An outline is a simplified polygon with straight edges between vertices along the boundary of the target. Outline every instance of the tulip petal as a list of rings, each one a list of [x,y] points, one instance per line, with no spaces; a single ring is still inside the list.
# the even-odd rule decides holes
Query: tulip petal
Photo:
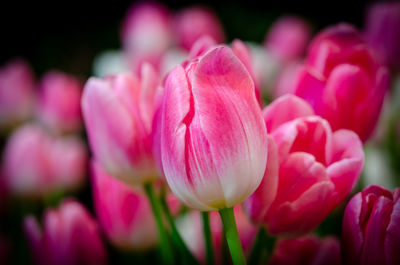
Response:
[[[189,53],[188,58],[191,59],[195,59],[195,58],[203,55],[213,47],[217,45],[217,43],[214,39],[207,35],[198,39],[192,46]]]
[[[400,254],[399,250],[400,242],[400,190],[398,187],[393,193],[394,201],[393,210],[391,215],[389,224],[387,227],[386,232],[385,245],[384,245],[386,257],[386,264],[391,265],[400,264]]]

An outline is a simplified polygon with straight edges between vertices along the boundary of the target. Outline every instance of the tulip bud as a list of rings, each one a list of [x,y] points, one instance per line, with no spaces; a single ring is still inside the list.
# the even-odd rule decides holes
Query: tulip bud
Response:
[[[224,33],[221,25],[218,19],[214,13],[210,10],[206,8],[198,7],[192,7],[183,10],[175,16],[174,25],[175,34],[178,42],[181,47],[189,51],[192,47],[195,42],[200,38],[204,36],[208,36],[212,38],[216,43],[223,43],[225,39]]]
[[[315,228],[349,193],[360,175],[364,160],[364,156],[361,142],[357,135],[351,131],[345,130],[332,131],[327,121],[314,114],[310,104],[297,97],[290,94],[279,98],[265,108],[263,112],[266,125],[270,133],[268,146],[269,152],[267,167],[261,184],[251,197],[245,201],[244,205],[252,220],[257,223],[266,225],[269,233],[275,235],[296,235],[308,232]]]
[[[149,202],[144,194],[138,190],[134,190],[130,187],[110,176],[102,169],[98,163],[92,162],[92,171],[93,195],[96,212],[103,230],[112,243],[122,249],[139,251],[154,247],[157,243],[157,229]]]
[[[355,131],[363,141],[367,140],[372,133],[380,114],[385,94],[389,85],[389,75],[387,69],[378,63],[375,55],[355,28],[346,24],[339,24],[323,31],[313,40],[310,46],[306,62],[295,84],[294,93],[309,102],[317,114],[328,120],[333,130],[345,128]]]
[[[142,66],[141,78],[128,74],[120,74],[101,79],[91,78],[86,82],[82,98],[82,109],[91,149],[95,158],[109,174],[131,184],[141,183],[157,179],[159,175],[156,168],[152,152],[152,126],[154,113],[157,107],[158,77],[154,70],[148,63]]]
[[[107,264],[107,255],[106,250],[99,232],[98,226],[96,222],[87,210],[81,203],[71,200],[66,200],[61,203],[58,209],[50,209],[46,210],[43,220],[43,226],[42,228],[34,216],[29,216],[25,218],[24,226],[30,247],[34,260],[37,264],[59,265],[76,264]]]
[[[74,190],[82,185],[86,174],[86,170],[87,152],[85,146],[79,138],[69,137],[64,138],[51,136],[44,130],[40,127],[34,124],[28,124],[21,127],[14,132],[7,143],[4,154],[4,168],[5,180],[10,193],[19,196],[34,197],[38,197],[61,190]]]
[[[179,199],[190,207],[200,210],[216,210],[235,206],[248,197],[259,185],[265,170],[267,155],[266,129],[262,117],[260,108],[255,97],[253,80],[243,64],[228,47],[223,46],[212,49],[203,55],[188,62],[182,66],[177,66],[167,77],[165,83],[165,90],[161,113],[161,161],[166,179],[172,191]]]
[[[56,132],[73,132],[78,130],[82,127],[81,108],[80,104],[82,89],[82,87],[78,80],[73,77],[57,71],[53,71],[47,73],[42,79],[40,85],[41,92],[40,94],[38,110],[40,119],[49,127]]]
[[[389,190],[379,186],[369,186],[362,191],[358,193],[351,199],[346,207],[343,219],[342,232],[342,251],[344,264],[361,264],[365,265],[370,264],[394,265],[400,263],[400,188],[395,189],[392,194]]]
[[[20,122],[25,120],[30,117],[33,108],[34,98],[34,88],[35,86],[33,74],[28,64],[22,60],[15,60],[0,68],[0,127],[9,127],[17,124]]]
[[[320,239],[314,236],[304,236],[306,237],[292,239],[280,240],[278,241],[268,265],[341,265],[340,249],[340,245],[337,239],[333,237],[329,237],[322,239]]]

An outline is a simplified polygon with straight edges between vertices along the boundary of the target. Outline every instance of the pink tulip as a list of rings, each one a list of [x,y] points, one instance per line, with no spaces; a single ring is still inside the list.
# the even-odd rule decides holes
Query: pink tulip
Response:
[[[150,62],[157,70],[159,66],[161,58],[164,53],[172,43],[171,20],[169,11],[163,5],[152,2],[141,2],[133,5],[128,11],[122,26],[121,35],[124,50],[126,53],[130,65],[135,72],[139,72],[141,65],[145,62]]]
[[[200,7],[191,7],[181,11],[175,16],[174,25],[175,34],[178,42],[181,47],[189,51],[194,43],[200,38],[204,36],[208,36],[212,38],[216,43],[223,43],[225,39],[223,29],[218,19],[214,13],[210,10],[206,8]]]
[[[48,209],[44,215],[42,228],[34,216],[29,216],[25,218],[24,226],[30,247],[34,260],[37,264],[55,265],[84,264],[107,264],[107,255],[106,250],[99,232],[98,226],[96,222],[87,210],[81,203],[71,200],[66,200],[61,203],[58,209]]]
[[[301,18],[290,16],[285,16],[278,19],[272,26],[266,38],[265,42],[265,46],[275,59],[283,63],[285,63],[299,59],[303,56],[309,41],[311,37],[311,28],[309,24]]]
[[[329,237],[322,239],[320,239],[314,236],[304,236],[306,237],[291,239],[279,240],[270,260],[268,264],[271,265],[341,265],[340,249],[340,245],[337,239],[333,237]]]
[[[346,24],[340,24],[325,30],[316,37],[311,44],[306,62],[296,82],[294,93],[309,102],[317,114],[328,120],[333,130],[344,128],[355,131],[364,142],[369,138],[375,126],[379,116],[385,94],[389,84],[388,69],[378,64],[372,51],[355,28]]]
[[[55,131],[62,132],[71,132],[76,131],[81,128],[82,124],[80,101],[82,91],[82,87],[79,81],[72,76],[70,76],[61,72],[51,71],[46,74],[42,79],[40,85],[41,90],[38,109],[40,119],[49,127]]]
[[[101,225],[106,235],[112,243],[122,249],[129,250],[144,250],[155,246],[158,243],[157,230],[152,211],[148,200],[144,193],[138,190],[134,190],[130,187],[110,176],[101,168],[99,164],[94,162],[92,165],[92,171],[93,193],[95,209]]]
[[[266,225],[270,234],[296,235],[306,233],[316,227],[349,193],[360,175],[364,160],[364,156],[361,142],[356,134],[349,130],[340,130],[333,132],[326,120],[314,115],[312,108],[308,103],[293,95],[287,95],[279,98],[265,108],[263,112],[266,125],[270,133],[268,145],[269,154],[266,171],[261,184],[255,192],[244,204],[249,215],[254,222]]]
[[[361,264],[365,265],[370,264],[394,265],[400,263],[400,188],[395,189],[392,193],[383,187],[377,186],[369,186],[362,191],[356,194],[350,201],[346,207],[343,219],[342,232],[342,248],[344,264]]]
[[[85,177],[86,171],[87,152],[85,146],[79,138],[69,137],[63,138],[50,136],[45,130],[34,124],[28,124],[21,127],[13,133],[6,146],[4,154],[4,171],[6,184],[11,193],[18,196],[34,197],[41,196],[61,190],[72,190],[76,189],[82,185]]]
[[[376,51],[385,64],[387,64],[393,68],[400,71],[400,2],[384,2],[382,3],[377,3],[371,6],[367,14],[365,35],[368,42]]]
[[[192,211],[176,220],[179,231],[188,247],[190,250],[200,262],[204,264],[206,260],[206,254],[204,238],[203,226],[200,212],[196,211]],[[234,208],[235,219],[240,239],[243,249],[247,255],[250,251],[257,232],[257,227],[253,226],[239,205]],[[211,233],[215,255],[216,264],[223,264],[222,250],[224,241],[223,234],[223,228],[219,214],[213,211],[209,214]]]
[[[0,69],[0,126],[5,127],[12,126],[30,117],[33,108],[35,83],[32,71],[29,66],[25,61],[17,59],[10,62]]]
[[[279,72],[276,78],[273,91],[273,98],[277,98],[286,94],[292,94],[296,91],[294,91],[296,83],[300,73],[301,73],[302,67],[301,63],[297,62],[293,62],[289,64],[284,66]]]
[[[152,151],[152,128],[153,118],[158,102],[158,77],[154,70],[148,63],[142,66],[141,77],[129,74],[120,74],[100,79],[90,77],[85,86],[82,99],[82,110],[91,148],[95,158],[109,174],[131,184],[146,182],[159,178]]]
[[[172,191],[179,199],[190,207],[200,210],[210,211],[235,206],[248,197],[259,186],[266,165],[267,153],[267,137],[265,125],[262,119],[261,110],[255,97],[253,80],[243,64],[227,46],[221,46],[213,49],[205,54],[186,63],[184,67],[180,65],[170,72],[165,81],[165,90],[161,114],[161,161],[166,179]]]

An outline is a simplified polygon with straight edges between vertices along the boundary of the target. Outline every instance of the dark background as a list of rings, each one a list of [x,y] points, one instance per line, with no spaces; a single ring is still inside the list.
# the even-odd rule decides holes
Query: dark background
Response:
[[[1,41],[0,64],[2,65],[12,58],[17,57],[24,57],[31,63],[38,78],[47,70],[56,68],[79,76],[84,79],[90,76],[94,56],[105,49],[119,48],[119,27],[127,9],[135,1],[118,1],[112,2],[68,0],[70,1],[54,1],[49,3],[42,1],[30,1],[25,3],[17,1],[8,1],[0,6],[0,25]],[[313,24],[315,31],[332,24],[344,21],[354,24],[359,28],[363,26],[365,8],[374,1],[362,0],[290,1],[286,0],[262,1],[231,1],[227,2],[215,0],[213,1],[203,1],[202,4],[212,7],[220,18],[225,29],[229,40],[236,38],[261,42],[268,28],[276,18],[283,14],[294,14],[304,17]],[[177,1],[163,3],[172,10],[176,10],[199,3],[198,1]]]

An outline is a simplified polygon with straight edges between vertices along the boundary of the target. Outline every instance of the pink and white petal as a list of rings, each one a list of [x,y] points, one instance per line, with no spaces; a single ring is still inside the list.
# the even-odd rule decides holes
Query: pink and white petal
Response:
[[[160,81],[157,73],[150,63],[144,63],[141,69],[141,79],[140,94],[139,105],[141,117],[146,127],[146,129],[149,133],[151,131],[153,118],[155,110],[157,91],[160,84]]]
[[[188,56],[189,60],[194,59],[203,55],[209,51],[209,50],[219,44],[214,40],[214,39],[207,35],[200,37],[192,46],[191,48]]]

